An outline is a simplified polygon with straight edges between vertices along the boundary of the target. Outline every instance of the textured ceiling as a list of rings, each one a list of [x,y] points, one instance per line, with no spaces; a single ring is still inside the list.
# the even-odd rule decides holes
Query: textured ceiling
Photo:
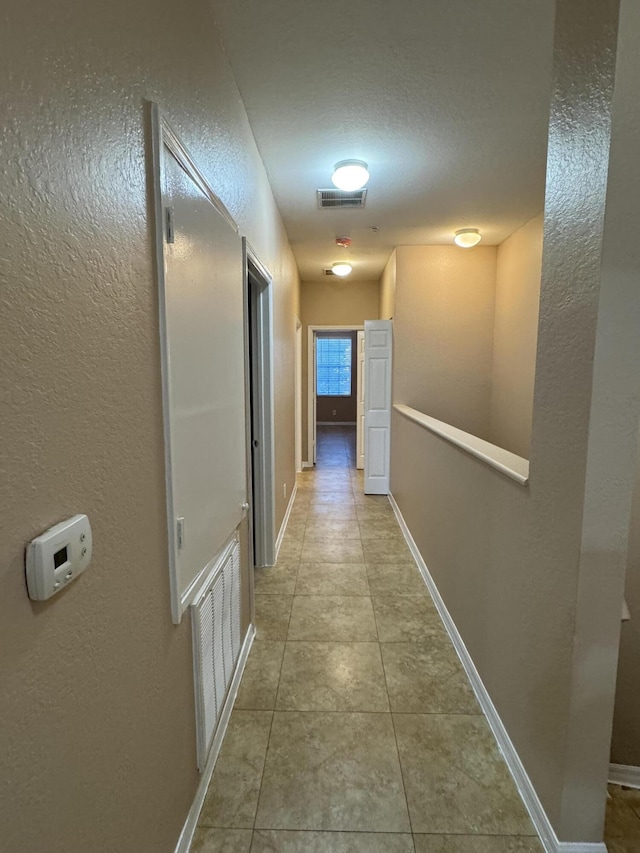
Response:
[[[456,228],[479,226],[485,243],[497,244],[542,209],[552,56],[553,0],[396,0],[212,0],[214,13],[304,281],[322,279],[322,268],[347,255],[354,265],[353,279],[377,279],[394,245],[449,243]],[[364,159],[370,166],[369,193],[365,210],[321,211],[316,206],[315,189],[329,187],[333,163],[346,158]],[[354,239],[350,251],[334,247],[335,237],[345,235]]]

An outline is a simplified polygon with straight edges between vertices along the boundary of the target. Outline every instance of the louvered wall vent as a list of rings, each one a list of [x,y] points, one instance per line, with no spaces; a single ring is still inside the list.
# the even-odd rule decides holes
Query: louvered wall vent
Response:
[[[237,536],[224,550],[215,563],[201,593],[191,607],[193,639],[197,746],[198,768],[203,771],[233,676],[240,652],[240,552],[239,541]]]
[[[364,208],[367,194],[367,188],[354,191],[345,191],[333,189],[317,189],[317,198],[318,208],[323,209],[345,209]]]

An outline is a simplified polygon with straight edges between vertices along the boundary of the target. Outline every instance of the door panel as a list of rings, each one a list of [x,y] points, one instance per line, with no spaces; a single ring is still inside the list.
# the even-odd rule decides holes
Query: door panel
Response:
[[[356,441],[356,467],[364,470],[365,448],[364,418],[365,410],[365,399],[364,392],[365,384],[364,380],[365,366],[365,340],[364,331],[357,331],[357,418]]]
[[[364,445],[365,494],[389,494],[390,438],[391,412],[392,397],[391,393],[392,341],[392,321],[365,321],[365,365],[364,428],[365,438]]]

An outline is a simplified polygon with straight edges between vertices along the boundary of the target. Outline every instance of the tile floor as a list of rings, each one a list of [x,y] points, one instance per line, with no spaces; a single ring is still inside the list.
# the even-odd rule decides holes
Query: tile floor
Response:
[[[539,853],[543,850],[404,540],[386,497],[364,497],[361,473],[355,470],[354,435],[348,428],[318,430],[318,467],[299,476],[297,496],[276,567],[256,572],[256,636],[228,730],[200,818],[191,853]]]
[[[605,839],[609,853],[640,853],[640,791],[610,784],[607,805],[605,828]]]

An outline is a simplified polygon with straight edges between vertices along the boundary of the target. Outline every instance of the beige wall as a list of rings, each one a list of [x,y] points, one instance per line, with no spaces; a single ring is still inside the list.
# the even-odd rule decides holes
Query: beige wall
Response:
[[[630,525],[630,534],[625,587],[625,594],[632,618],[622,625],[613,727],[611,762],[618,764],[640,767],[640,690],[639,683],[640,661],[640,437],[636,464],[634,493]]]
[[[30,5],[11,3],[5,14],[1,50],[4,144],[2,241],[3,309],[0,313],[3,478],[0,628],[0,821],[3,849],[17,853],[84,853],[88,850],[128,853],[171,853],[197,787],[190,629],[188,617],[178,628],[171,625],[167,557],[157,293],[153,270],[148,127],[144,99],[157,100],[275,278],[276,481],[293,483],[293,335],[297,280],[292,255],[237,91],[204,0],[187,0],[178,10],[166,0],[80,5],[65,0],[41,7],[36,18]],[[24,544],[51,525],[79,511],[89,514],[94,532],[94,557],[89,570],[61,595],[44,604],[29,602],[24,581]],[[285,511],[281,488],[276,490],[278,520]]]
[[[489,441],[489,433],[496,263],[497,247],[477,247],[467,250],[454,246],[397,247],[394,328],[394,399]]]
[[[380,319],[392,319],[394,315],[395,307],[396,277],[396,270],[397,254],[395,249],[389,259],[386,265],[380,280],[380,306],[379,311]]]
[[[490,441],[525,458],[529,457],[533,403],[533,395],[542,255],[543,218],[541,214],[523,226],[499,246],[497,255],[495,317],[490,422]]]
[[[378,319],[379,303],[379,283],[330,279],[325,282],[303,282],[301,286],[300,307],[303,332],[302,417],[302,453],[303,461],[308,461],[308,325],[362,325],[366,319]]]
[[[637,437],[640,374],[637,369],[637,330],[640,326],[640,247],[633,237],[634,209],[640,189],[640,166],[637,159],[638,100],[634,88],[639,72],[640,8],[624,0],[616,84],[611,155],[609,162],[609,126],[617,26],[616,2],[561,0],[556,7],[556,34],[544,228],[544,242],[529,486],[523,487],[396,413],[392,425],[391,489],[560,841],[601,841],[602,835],[629,512]],[[424,332],[402,308],[401,255],[399,251],[395,342],[410,333],[417,351]],[[404,382],[398,374],[404,363],[396,358],[394,370],[395,395]]]

